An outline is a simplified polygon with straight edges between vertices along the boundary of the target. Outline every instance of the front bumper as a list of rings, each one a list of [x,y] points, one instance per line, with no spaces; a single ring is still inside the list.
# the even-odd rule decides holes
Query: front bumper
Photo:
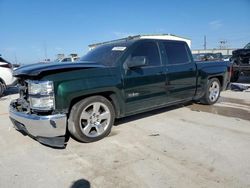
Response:
[[[10,105],[9,112],[10,118],[14,125],[17,130],[21,132],[30,136],[38,141],[43,144],[55,147],[65,147],[65,138],[67,122],[67,118],[66,114],[58,114],[42,116],[37,115],[33,114],[29,114],[25,112],[18,111],[15,105],[16,101],[12,101]]]

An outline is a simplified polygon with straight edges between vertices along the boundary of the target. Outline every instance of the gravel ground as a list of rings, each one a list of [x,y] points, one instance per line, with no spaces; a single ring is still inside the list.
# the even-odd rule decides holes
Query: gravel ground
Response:
[[[98,142],[86,144],[70,139],[66,149],[55,149],[42,145],[30,138],[21,134],[14,129],[8,117],[8,105],[11,99],[17,98],[16,89],[11,89],[8,94],[0,99],[0,183],[0,187],[35,187],[39,188],[50,187],[56,188],[69,187],[142,187],[155,187],[159,188],[174,187],[250,187],[250,90],[242,92],[227,91],[222,93],[220,101],[213,106],[207,106],[196,104],[179,105],[121,119],[117,121],[110,136]]]

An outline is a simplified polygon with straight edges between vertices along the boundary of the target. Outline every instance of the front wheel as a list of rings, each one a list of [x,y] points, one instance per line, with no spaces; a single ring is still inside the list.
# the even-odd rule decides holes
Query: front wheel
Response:
[[[103,138],[109,134],[113,125],[115,117],[115,114],[113,106],[110,101],[105,98],[101,96],[93,96],[84,99],[80,101],[73,106],[71,110],[70,115],[68,122],[68,129],[71,134],[78,140],[84,142],[93,142],[99,140]]]
[[[211,105],[215,103],[216,103],[220,96],[221,87],[220,82],[217,78],[213,78],[209,80],[207,86],[205,93],[205,94],[201,100],[200,101],[201,103]]]

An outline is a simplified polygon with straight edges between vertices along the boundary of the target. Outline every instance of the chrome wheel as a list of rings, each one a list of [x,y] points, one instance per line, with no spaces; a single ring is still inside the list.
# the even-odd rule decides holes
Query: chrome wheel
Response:
[[[220,93],[220,86],[218,82],[217,81],[213,81],[209,89],[209,98],[211,102],[215,102],[218,98]]]
[[[103,134],[105,132],[109,125],[111,120],[111,114],[109,108],[103,103],[99,102],[95,102],[90,104],[85,108],[84,108],[80,116],[79,125],[80,123],[80,128],[83,134],[89,137],[96,137]]]

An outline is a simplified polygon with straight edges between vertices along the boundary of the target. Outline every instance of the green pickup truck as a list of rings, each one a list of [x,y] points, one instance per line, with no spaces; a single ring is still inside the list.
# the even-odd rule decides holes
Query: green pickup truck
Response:
[[[66,137],[70,135],[82,142],[91,142],[99,140],[107,136],[110,132],[115,119],[155,109],[189,101],[196,101],[201,103],[210,105],[216,103],[220,95],[220,92],[226,88],[229,82],[231,69],[227,62],[194,62],[188,45],[184,41],[148,39],[132,39],[129,38],[101,45],[90,51],[76,63],[64,63],[34,64],[21,67],[14,72],[14,76],[18,79],[20,95],[18,99],[12,101],[10,105],[10,117],[16,129],[25,134],[30,136],[43,144],[55,147],[66,147]]]

